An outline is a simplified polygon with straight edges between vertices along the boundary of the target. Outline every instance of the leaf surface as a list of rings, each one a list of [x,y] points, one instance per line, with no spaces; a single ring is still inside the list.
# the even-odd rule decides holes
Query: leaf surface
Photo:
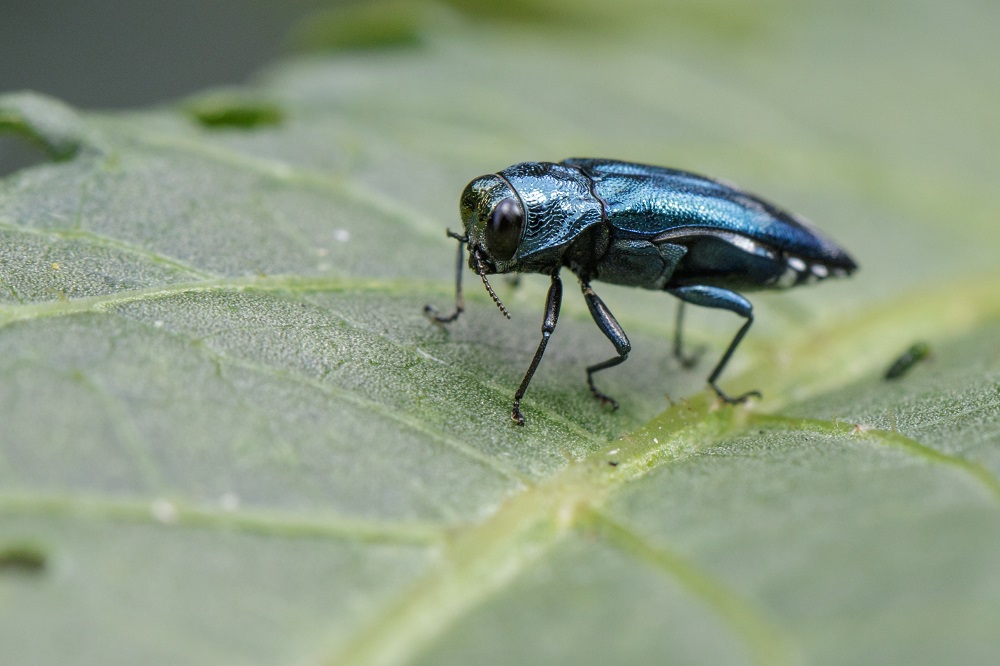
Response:
[[[774,6],[754,14],[726,2],[606,8],[603,3],[523,5],[524,15],[487,16],[458,3],[402,9],[388,36],[361,10],[327,16],[308,37],[342,49],[276,64],[248,89],[208,92],[167,107],[126,113],[82,112],[32,92],[0,96],[0,127],[37,143],[53,160],[0,179],[0,642],[16,663],[628,663],[994,663],[1000,654],[1000,377],[995,162],[997,73],[983,64],[993,6]],[[421,307],[452,300],[457,195],[468,179],[523,160],[557,160],[574,155],[604,156],[676,166],[728,178],[810,217],[852,252],[863,269],[849,281],[753,297],[757,322],[721,382],[734,391],[761,388],[766,399],[748,408],[721,408],[703,388],[709,363],[736,331],[732,316],[690,312],[690,343],[710,349],[699,368],[684,371],[671,358],[672,304],[665,295],[599,286],[633,342],[629,362],[601,375],[601,387],[623,403],[614,414],[592,403],[583,369],[612,351],[570,288],[558,330],[523,405],[527,427],[509,423],[510,400],[537,342],[546,279],[495,285],[515,318],[507,323],[471,279],[466,316],[446,330],[427,322]],[[894,383],[880,377],[894,358],[918,339],[931,343],[932,355]]]

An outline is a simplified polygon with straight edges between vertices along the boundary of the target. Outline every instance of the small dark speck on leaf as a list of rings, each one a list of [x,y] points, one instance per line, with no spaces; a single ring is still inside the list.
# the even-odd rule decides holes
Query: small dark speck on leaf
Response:
[[[36,575],[42,573],[47,565],[47,557],[45,552],[37,546],[26,544],[14,544],[0,547],[0,575],[7,574],[31,574]]]
[[[924,342],[917,342],[912,345],[900,356],[895,360],[885,373],[884,378],[888,380],[898,379],[910,371],[912,367],[930,355],[930,346]]]
[[[611,467],[616,467],[620,464],[619,463],[618,461],[608,461],[608,465],[613,466]]]

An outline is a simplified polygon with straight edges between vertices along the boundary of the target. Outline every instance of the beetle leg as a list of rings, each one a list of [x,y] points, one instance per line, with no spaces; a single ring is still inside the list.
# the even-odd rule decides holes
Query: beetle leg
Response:
[[[626,360],[631,349],[630,343],[622,328],[600,297],[593,290],[587,282],[581,280],[581,286],[585,300],[596,324],[614,346],[618,356],[588,367],[587,372],[588,385],[594,397],[604,403],[609,404],[616,410],[619,405],[615,400],[598,390],[595,386],[593,380],[593,373],[618,365]]]
[[[449,236],[458,239],[458,245],[456,275],[456,287],[455,310],[452,314],[445,316],[440,314],[436,307],[430,304],[425,305],[424,310],[425,315],[433,321],[437,323],[445,324],[456,320],[464,310],[464,299],[462,291],[463,253],[463,243],[467,242],[467,238],[460,236],[449,231]]]
[[[526,391],[533,375],[539,364],[551,335],[554,331],[558,320],[562,295],[562,284],[557,270],[551,275],[551,284],[547,294],[545,313],[541,330],[542,337],[530,364],[519,387],[515,393],[511,417],[518,425],[524,425],[525,420],[520,411],[520,402]]]
[[[716,381],[753,322],[752,304],[742,296],[734,292],[713,286],[693,285],[666,289],[670,293],[683,301],[704,307],[723,309],[736,313],[747,320],[736,334],[719,362],[708,377],[708,383],[722,400],[728,403],[740,403],[752,396],[761,397],[760,391],[750,391],[734,398],[729,396],[718,387]]]
[[[678,304],[676,318],[673,355],[679,362],[683,368],[689,369],[695,366],[706,350],[705,346],[698,347],[692,354],[686,355],[683,352],[682,333],[685,307],[685,303],[682,299]]]

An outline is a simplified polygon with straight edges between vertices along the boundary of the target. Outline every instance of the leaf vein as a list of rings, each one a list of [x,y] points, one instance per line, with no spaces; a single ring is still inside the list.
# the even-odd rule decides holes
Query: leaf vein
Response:
[[[146,259],[153,263],[165,265],[193,276],[207,280],[220,278],[222,276],[196,268],[178,260],[131,243],[89,230],[76,227],[70,228],[40,228],[9,222],[0,222],[0,229],[16,233],[21,233],[47,237],[54,237],[70,240],[82,239],[99,246],[112,248],[136,256]]]
[[[767,617],[761,609],[754,607],[746,600],[678,554],[659,544],[654,545],[598,510],[590,510],[586,526],[594,528],[609,542],[633,557],[669,575],[713,610],[734,630],[749,647],[755,663],[765,665],[793,663],[791,641],[772,619]]]
[[[869,428],[858,425],[832,420],[766,415],[753,415],[750,421],[764,425],[790,427],[795,429],[862,439],[894,448],[931,463],[948,466],[964,473],[985,488],[995,500],[1000,501],[1000,479],[985,466],[957,455],[949,454],[922,443],[897,431]]]
[[[122,497],[116,498],[75,495],[0,494],[0,515],[37,515],[49,517],[66,516],[79,519],[152,524],[159,523],[171,526],[233,530],[279,537],[347,539],[365,542],[435,545],[441,542],[449,532],[450,526],[424,522],[400,523],[350,519],[335,515],[327,514],[311,518],[304,518],[301,511],[290,512],[239,508],[231,510],[186,504],[172,499],[168,500],[176,513],[168,520],[157,516],[152,502]]]

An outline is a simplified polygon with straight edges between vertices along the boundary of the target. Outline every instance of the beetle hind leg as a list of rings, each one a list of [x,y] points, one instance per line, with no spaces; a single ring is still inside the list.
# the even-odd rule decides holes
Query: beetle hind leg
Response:
[[[685,302],[705,307],[729,310],[747,319],[731,342],[720,360],[709,376],[707,382],[723,401],[732,404],[745,402],[750,397],[761,398],[761,393],[755,390],[747,392],[735,397],[731,397],[723,391],[716,382],[753,322],[752,304],[744,297],[734,292],[714,286],[693,285],[666,289],[668,292]]]
[[[631,349],[630,343],[622,328],[601,298],[597,295],[586,281],[581,281],[581,288],[586,302],[593,318],[598,327],[613,344],[618,355],[603,362],[587,367],[587,374],[588,385],[594,397],[604,404],[610,404],[613,409],[618,409],[619,405],[617,401],[597,389],[593,380],[593,376],[596,372],[619,365],[626,360]]]

